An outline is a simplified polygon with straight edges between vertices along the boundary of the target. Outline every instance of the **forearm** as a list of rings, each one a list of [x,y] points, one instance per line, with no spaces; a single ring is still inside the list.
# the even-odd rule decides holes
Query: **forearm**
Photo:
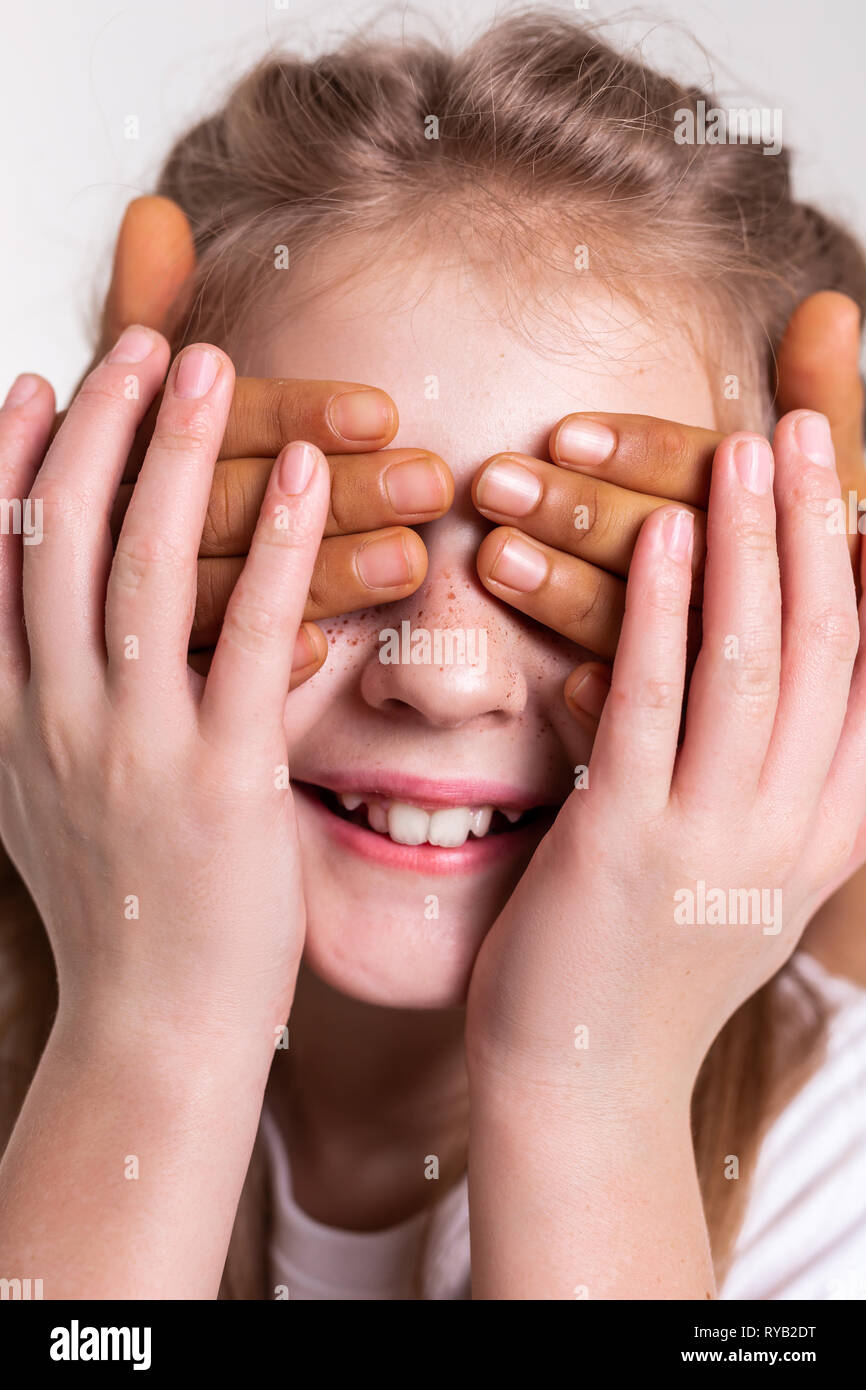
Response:
[[[263,1046],[168,1046],[161,1050],[139,1037],[121,1038],[111,1050],[84,1047],[68,1030],[54,1029],[0,1167],[0,1278],[41,1278],[45,1298],[124,1299],[212,1299],[217,1293],[235,1214],[255,1137],[271,1055]]]
[[[471,1096],[469,1154],[473,1297],[484,1299],[704,1299],[714,1296],[714,1278],[691,1141],[687,1106],[646,1099],[607,1108],[579,1095],[513,1094],[484,1087]]]

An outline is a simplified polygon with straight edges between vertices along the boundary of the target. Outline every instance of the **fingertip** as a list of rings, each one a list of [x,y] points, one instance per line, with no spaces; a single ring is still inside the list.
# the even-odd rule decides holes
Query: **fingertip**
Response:
[[[1,410],[22,410],[26,408],[27,413],[43,409],[50,404],[53,410],[54,404],[54,394],[52,386],[46,379],[35,373],[21,373],[12,382],[2,403]]]
[[[315,475],[323,469],[328,470],[327,459],[321,450],[309,441],[295,440],[287,444],[281,451],[274,465],[274,475],[280,491],[287,496],[297,496],[305,492],[313,480]]]
[[[380,481],[394,517],[409,524],[422,524],[426,521],[437,519],[450,509],[454,495],[454,481],[450,469],[439,456],[425,451],[397,455],[394,462],[388,462]],[[386,454],[382,461],[388,461],[394,455]]]
[[[505,544],[511,528],[504,526],[499,526],[490,531],[482,540],[476,554],[476,570],[480,581],[486,585],[490,582],[490,573],[497,557]]]
[[[800,462],[804,459],[811,463],[835,470],[836,459],[831,425],[828,417],[821,412],[812,410],[793,410],[782,417],[775,428],[773,443],[773,452],[780,460],[793,454]]]
[[[326,419],[336,444],[355,447],[362,446],[368,450],[381,447],[391,441],[397,432],[399,425],[399,417],[395,403],[387,393],[379,388],[360,385],[336,394],[328,403],[326,409]]]
[[[428,564],[426,547],[418,534],[407,527],[394,527],[372,532],[354,552],[353,561],[355,571],[364,590],[377,595],[376,602],[392,601],[399,597],[404,597],[416,590],[426,577]]]
[[[294,689],[308,680],[321,668],[328,654],[328,646],[326,637],[317,624],[311,621],[306,621],[301,624],[296,637],[290,685],[290,689]]]
[[[437,455],[432,455],[435,466],[443,484],[445,499],[442,510],[443,514],[449,510],[453,504],[455,493],[455,482],[453,474],[447,463]]]
[[[839,291],[828,290],[819,292],[811,297],[815,311],[820,313],[828,327],[832,326],[836,333],[859,340],[862,321],[862,312],[858,303],[850,296]]]
[[[597,724],[599,720],[610,689],[611,675],[610,668],[600,663],[590,662],[577,667],[566,680],[563,692],[567,706],[572,714],[582,723]]]
[[[403,528],[404,544],[406,551],[410,573],[410,582],[415,589],[423,582],[427,575],[429,560],[427,549],[421,537],[414,531],[408,528]]]
[[[619,445],[619,436],[602,417],[591,417],[578,413],[565,416],[554,428],[549,440],[550,457],[560,466],[583,468],[599,467],[612,459]]]

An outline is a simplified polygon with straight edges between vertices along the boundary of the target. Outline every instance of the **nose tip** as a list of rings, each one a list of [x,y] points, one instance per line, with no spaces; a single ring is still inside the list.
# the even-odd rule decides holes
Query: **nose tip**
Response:
[[[505,614],[500,618],[489,595],[474,592],[469,580],[445,573],[419,594],[399,605],[399,615],[385,613],[386,622],[379,631],[377,649],[371,654],[362,674],[361,695],[370,707],[396,717],[417,718],[434,727],[456,728],[480,719],[513,717],[524,710],[528,694],[525,679],[507,642]]]

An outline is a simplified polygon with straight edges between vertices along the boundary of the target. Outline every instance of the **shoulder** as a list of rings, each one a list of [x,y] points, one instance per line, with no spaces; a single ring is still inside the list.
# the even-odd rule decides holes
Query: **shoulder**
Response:
[[[866,1299],[866,988],[849,978],[831,973],[814,957],[801,951],[790,965],[791,972],[807,982],[822,1000],[828,1016],[826,1051],[821,1064],[770,1126],[760,1151],[746,1215],[721,1295],[724,1299]]]

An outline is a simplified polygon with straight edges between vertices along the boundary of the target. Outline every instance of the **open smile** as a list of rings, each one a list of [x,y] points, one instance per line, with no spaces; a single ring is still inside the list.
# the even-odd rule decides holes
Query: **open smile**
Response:
[[[528,805],[509,790],[486,785],[429,783],[400,778],[400,785],[335,788],[308,782],[292,783],[306,804],[310,804],[325,820],[332,835],[353,851],[382,863],[424,874],[466,872],[500,858],[521,856],[534,846],[551,823],[558,807],[545,803]]]

